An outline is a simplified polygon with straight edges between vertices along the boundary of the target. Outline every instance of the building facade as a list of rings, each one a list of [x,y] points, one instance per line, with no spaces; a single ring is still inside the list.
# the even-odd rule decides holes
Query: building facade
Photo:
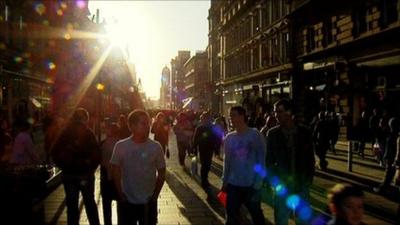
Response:
[[[203,51],[199,51],[186,62],[183,67],[184,75],[184,92],[186,97],[187,98],[183,99],[184,107],[192,109],[195,111],[205,111],[210,109],[211,105],[211,97],[212,91],[211,82],[208,76],[208,63],[207,52]]]
[[[349,136],[349,128],[353,127],[361,116],[361,112],[365,111],[370,114],[373,109],[377,108],[391,116],[400,116],[400,107],[396,100],[400,97],[400,77],[396,75],[400,68],[400,1],[396,0],[362,1],[312,1],[291,1],[292,11],[291,18],[293,22],[293,33],[295,42],[296,68],[298,91],[295,96],[303,107],[299,110],[303,113],[305,121],[309,121],[319,110],[326,110],[340,114],[343,120],[342,135]]]
[[[171,107],[171,73],[170,69],[166,66],[162,69],[161,77],[161,81],[160,94],[159,104],[160,108],[165,109],[170,109]]]
[[[171,108],[174,109],[181,109],[183,105],[183,104],[182,100],[186,98],[186,94],[184,92],[184,75],[183,66],[185,63],[190,57],[190,51],[186,51],[182,50],[178,51],[178,55],[172,59],[171,60],[171,93],[172,103]]]
[[[214,108],[218,105],[220,114],[228,115],[229,108],[233,105],[243,105],[253,117],[271,110],[272,104],[279,98],[292,96],[293,63],[291,57],[291,45],[290,26],[288,18],[290,7],[287,1],[275,0],[265,1],[231,0],[229,1],[212,1],[209,13],[209,46],[210,76],[215,84],[214,91],[216,95],[214,102],[219,100],[223,102],[214,103]]]

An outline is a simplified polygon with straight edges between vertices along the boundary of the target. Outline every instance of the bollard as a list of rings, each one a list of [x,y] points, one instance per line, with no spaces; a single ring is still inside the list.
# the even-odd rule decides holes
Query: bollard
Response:
[[[348,148],[348,161],[347,170],[350,172],[352,172],[352,165],[353,153],[354,141],[349,141]]]

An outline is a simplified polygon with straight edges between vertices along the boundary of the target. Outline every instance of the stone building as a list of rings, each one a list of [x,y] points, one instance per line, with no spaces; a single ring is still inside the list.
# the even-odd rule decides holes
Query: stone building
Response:
[[[212,82],[216,84],[214,88],[213,108],[219,107],[218,111],[227,116],[230,106],[240,104],[246,107],[250,115],[255,116],[270,111],[273,103],[281,97],[291,97],[293,93],[291,87],[293,72],[293,63],[291,57],[291,45],[290,26],[288,18],[290,7],[287,1],[277,0],[258,1],[242,0],[231,0],[227,1],[211,1],[211,7],[209,11],[209,49],[210,75]]]
[[[208,78],[208,69],[207,52],[202,51],[198,51],[196,54],[186,61],[183,67],[184,75],[184,92],[186,97],[183,101],[185,107],[190,108],[196,111],[204,111],[210,109],[210,101],[212,88],[210,88],[210,82]]]
[[[340,114],[343,119],[342,135],[348,134],[348,129],[354,126],[358,120],[363,110],[369,113],[375,108],[380,108],[390,115],[400,116],[400,106],[396,101],[400,96],[400,79],[397,75],[400,67],[400,0],[371,0],[369,1],[291,1],[292,12],[290,18],[293,23],[294,54],[296,55],[296,78],[295,83],[298,87],[294,96],[302,107],[300,108],[305,120],[309,121],[320,110],[328,110]]]
[[[184,77],[183,66],[185,63],[190,57],[190,51],[180,50],[182,51],[178,51],[178,55],[175,58],[171,59],[171,87],[172,109],[181,109],[183,105],[182,101],[186,98],[186,94],[184,92]]]
[[[162,70],[161,78],[160,97],[159,104],[160,108],[165,109],[170,109],[171,105],[171,74],[170,70],[166,65]]]

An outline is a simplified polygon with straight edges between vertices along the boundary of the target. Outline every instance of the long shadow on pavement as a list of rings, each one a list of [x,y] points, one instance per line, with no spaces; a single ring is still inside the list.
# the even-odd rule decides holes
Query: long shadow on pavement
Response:
[[[168,171],[166,175],[166,181],[170,187],[171,190],[183,205],[183,207],[179,207],[180,213],[190,221],[190,224],[209,224],[222,225],[223,223],[217,216],[216,214],[223,216],[224,214],[223,207],[218,202],[208,203],[204,202],[188,185],[181,181],[184,179],[178,174],[170,171]]]

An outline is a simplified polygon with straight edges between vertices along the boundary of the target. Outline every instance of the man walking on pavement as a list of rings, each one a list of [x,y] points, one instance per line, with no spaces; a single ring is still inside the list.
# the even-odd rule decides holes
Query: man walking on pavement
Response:
[[[75,111],[67,127],[63,130],[51,151],[52,158],[55,163],[62,171],[62,182],[65,190],[67,210],[67,219],[68,225],[79,225],[79,192],[81,192],[87,215],[90,225],[100,225],[99,217],[94,195],[95,181],[95,171],[100,163],[101,155],[99,144],[97,142],[94,133],[86,126],[89,119],[89,114],[84,108],[78,108]]]
[[[235,130],[227,135],[224,141],[224,150],[225,154],[223,170],[222,186],[221,191],[227,192],[226,211],[226,225],[230,225],[241,224],[240,219],[240,208],[243,203],[246,206],[250,214],[255,225],[265,225],[265,219],[261,207],[261,190],[263,178],[265,175],[264,165],[265,153],[265,142],[263,136],[254,128],[249,128],[246,123],[246,110],[240,106],[231,107],[230,114],[231,123]]]
[[[210,185],[208,178],[208,174],[210,170],[211,166],[212,158],[214,152],[216,152],[220,145],[220,139],[213,127],[211,115],[207,112],[204,112],[200,117],[201,124],[195,129],[193,140],[193,148],[198,149],[200,157],[201,169],[201,185],[203,189],[207,191]]]
[[[135,110],[129,114],[128,121],[128,125],[133,135],[116,143],[113,154],[110,161],[112,165],[113,177],[116,187],[119,199],[118,206],[118,215],[121,225],[129,225],[139,223],[139,225],[155,225],[157,222],[157,200],[165,180],[166,166],[163,151],[159,143],[149,139],[150,125],[150,118],[146,111],[140,110]]]
[[[304,202],[309,202],[309,192],[312,182],[315,168],[314,167],[315,160],[312,145],[312,136],[310,131],[305,127],[300,125],[296,125],[294,121],[293,107],[290,100],[282,99],[275,103],[274,108],[275,115],[279,123],[279,125],[271,129],[267,134],[267,139],[266,166],[271,178],[277,176],[282,183],[287,189],[289,194],[297,194]],[[274,189],[274,216],[276,225],[287,225],[292,209],[287,208],[286,198],[281,196]],[[307,221],[303,221],[296,217],[296,224],[307,224]]]

